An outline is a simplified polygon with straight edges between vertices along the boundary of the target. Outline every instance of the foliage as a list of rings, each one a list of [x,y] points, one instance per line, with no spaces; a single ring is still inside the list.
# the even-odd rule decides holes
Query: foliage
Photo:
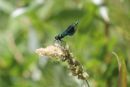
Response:
[[[0,87],[61,87],[79,87],[76,79],[68,74],[69,72],[65,64],[60,64],[60,62],[50,60],[44,56],[39,58],[35,53],[35,49],[40,47],[44,47],[54,42],[54,37],[61,32],[65,30],[65,28],[76,21],[77,19],[80,20],[77,31],[73,37],[67,37],[64,39],[70,46],[71,50],[73,53],[85,68],[90,76],[89,81],[91,87],[125,87],[130,86],[130,72],[129,74],[130,68],[130,45],[129,47],[130,39],[130,25],[129,27],[130,21],[130,0],[107,0],[103,3],[107,6],[110,22],[109,24],[103,19],[99,12],[100,10],[100,6],[93,3],[92,0],[0,0]],[[121,68],[119,68],[118,64],[120,61]],[[113,51],[117,56],[113,55]]]

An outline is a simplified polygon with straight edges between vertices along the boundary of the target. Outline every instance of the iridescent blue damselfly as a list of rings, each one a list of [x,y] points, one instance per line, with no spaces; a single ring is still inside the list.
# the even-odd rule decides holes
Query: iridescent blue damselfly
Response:
[[[57,35],[56,37],[55,35],[55,40],[57,40],[61,41],[64,37],[69,36],[75,35],[74,34],[76,30],[77,24],[78,26],[79,21],[77,21],[73,24],[69,25],[67,29],[63,32],[62,33]]]

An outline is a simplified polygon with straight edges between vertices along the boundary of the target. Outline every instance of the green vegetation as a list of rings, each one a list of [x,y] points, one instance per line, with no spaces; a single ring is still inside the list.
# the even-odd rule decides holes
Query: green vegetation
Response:
[[[71,37],[68,36],[63,39],[69,44],[71,51],[77,59],[83,66],[89,75],[88,82],[89,80],[90,87],[130,87],[130,9],[130,0],[104,0],[105,2],[99,5],[93,3],[94,0],[0,0],[0,87],[81,87],[77,80],[73,76],[69,75],[69,71],[66,64],[60,62],[56,60],[51,60],[45,56],[39,57],[35,52],[36,48],[45,47],[54,43],[54,37],[58,34],[66,29],[69,25],[73,23],[77,20],[79,20],[78,28],[75,34]],[[106,10],[102,7],[105,6]],[[108,14],[106,11],[108,8]]]

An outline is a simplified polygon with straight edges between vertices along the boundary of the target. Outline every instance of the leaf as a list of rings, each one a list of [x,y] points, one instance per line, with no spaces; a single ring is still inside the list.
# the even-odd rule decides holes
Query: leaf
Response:
[[[125,62],[123,58],[122,59],[118,57],[118,55],[114,52],[112,52],[113,56],[114,54],[116,58],[118,63],[119,76],[118,81],[118,87],[127,87],[127,71]]]

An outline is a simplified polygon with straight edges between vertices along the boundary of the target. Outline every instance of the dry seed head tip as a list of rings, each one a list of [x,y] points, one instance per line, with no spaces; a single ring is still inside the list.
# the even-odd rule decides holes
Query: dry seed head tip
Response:
[[[59,57],[57,58],[62,57],[65,55],[61,48],[55,45],[51,45],[49,46],[45,47],[47,48],[42,48],[36,49],[36,53],[40,56],[44,56],[43,55],[45,56],[52,57]]]

